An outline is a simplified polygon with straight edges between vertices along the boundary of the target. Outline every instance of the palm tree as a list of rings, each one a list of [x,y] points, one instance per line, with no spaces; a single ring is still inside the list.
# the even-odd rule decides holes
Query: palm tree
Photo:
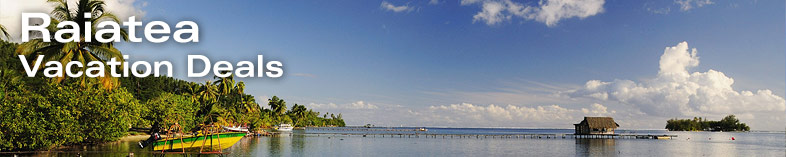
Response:
[[[203,103],[212,103],[216,101],[216,96],[217,98],[218,92],[216,86],[211,84],[209,84],[211,83],[206,81],[204,85],[203,84],[199,92],[199,96]]]
[[[244,94],[245,86],[244,82],[240,81],[242,82],[237,82],[237,84],[235,86],[234,90],[236,94]]]
[[[291,113],[295,116],[295,125],[297,125],[299,121],[300,122],[305,119],[306,114],[306,110],[305,106],[296,104],[292,107]]]
[[[206,81],[204,85],[200,88],[198,94],[199,98],[202,103],[202,110],[207,111],[211,110],[212,109],[212,105],[216,102],[216,99],[218,95],[217,91],[216,86],[212,85],[209,81]]]
[[[230,71],[221,71],[220,73],[224,74],[226,73],[230,73],[230,75],[226,77],[222,77],[214,76],[214,79],[218,79],[212,83],[218,85],[219,93],[220,93],[226,96],[232,93],[233,89],[235,89],[235,83],[233,75]]]
[[[247,95],[242,95],[241,98],[240,103],[241,105],[237,107],[241,107],[244,108],[247,113],[254,112],[256,112],[257,111],[259,107],[255,101],[256,101],[254,97],[255,96]]]
[[[273,96],[269,101],[268,105],[270,105],[272,112],[275,116],[276,117],[277,117],[284,114],[286,111],[286,103],[283,99],[279,99],[277,96]]]
[[[62,42],[46,42],[41,38],[36,38],[20,45],[17,50],[18,54],[29,56],[32,60],[39,55],[44,55],[44,61],[60,61],[64,66],[67,62],[74,61],[78,61],[83,63],[83,65],[91,61],[96,61],[105,62],[111,58],[115,58],[122,63],[124,60],[120,51],[114,47],[114,42],[102,43],[95,40],[88,42],[81,40],[74,42],[60,43]],[[101,21],[113,21],[119,23],[120,20],[114,15],[105,10],[106,7],[104,2],[100,0],[79,0],[76,5],[76,8],[69,8],[67,1],[63,0],[48,0],[48,2],[56,5],[54,9],[51,13],[52,17],[50,24],[47,28],[50,34],[50,38],[54,41],[55,32],[59,29],[55,26],[62,21],[72,21],[78,24],[80,39],[85,39],[85,32],[81,32],[86,27],[85,22],[88,21],[92,22],[91,30],[91,34],[95,34],[97,26]],[[107,65],[104,77],[97,78],[105,88],[111,89],[117,86],[119,82],[116,78],[111,77]],[[121,29],[121,37],[124,41],[128,41],[128,35],[125,29]],[[86,74],[80,77],[80,84],[84,86],[86,82]],[[63,81],[65,77],[53,78],[54,82],[59,83]],[[83,13],[92,13],[91,18],[86,18]],[[89,67],[84,66],[75,70],[84,71]],[[74,34],[65,34],[66,38]],[[112,35],[105,34],[107,39]],[[64,29],[74,29],[69,26]]]
[[[197,102],[199,97],[199,91],[201,87],[202,86],[196,83],[189,83],[188,88],[187,86],[188,93],[186,93],[190,96],[191,102]]]

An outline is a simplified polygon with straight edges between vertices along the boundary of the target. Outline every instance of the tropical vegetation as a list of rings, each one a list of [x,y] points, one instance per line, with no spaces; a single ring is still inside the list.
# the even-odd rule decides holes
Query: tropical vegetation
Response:
[[[122,53],[111,43],[89,42],[74,42],[70,43],[44,42],[39,38],[20,44],[0,40],[0,151],[46,150],[71,145],[95,144],[117,140],[131,133],[132,128],[150,128],[154,131],[177,123],[186,131],[195,131],[205,124],[233,125],[248,126],[250,130],[262,130],[281,123],[291,123],[296,126],[345,126],[341,113],[337,115],[328,113],[322,114],[297,104],[288,109],[285,101],[275,95],[266,101],[268,108],[263,108],[255,97],[245,92],[245,84],[241,81],[236,81],[233,76],[225,77],[214,77],[214,81],[199,83],[191,82],[168,77],[130,77],[116,78],[112,77],[88,78],[48,78],[40,74],[33,77],[27,77],[17,55],[25,55],[29,59],[39,55],[46,55],[45,60],[62,62],[77,61],[84,63],[91,61],[105,62],[110,58],[122,59]],[[99,0],[79,0],[75,8],[70,8],[64,0],[48,0],[55,5],[53,16],[53,25],[47,28],[55,32],[57,21],[88,21],[117,20],[117,18],[106,10],[105,4]],[[91,12],[94,18],[86,18],[79,12]],[[0,27],[3,35],[7,34],[4,28]]]
[[[91,61],[99,61],[104,62],[115,57],[118,61],[123,62],[123,58],[121,52],[114,47],[114,43],[103,43],[96,40],[89,42],[82,40],[75,42],[68,42],[64,43],[58,42],[46,42],[43,38],[39,37],[21,44],[17,49],[18,54],[24,55],[34,59],[40,55],[44,55],[44,61],[58,61],[63,65],[71,61],[78,61],[84,64]],[[120,21],[116,16],[106,10],[105,2],[97,0],[81,0],[76,3],[76,8],[69,8],[68,2],[64,0],[48,0],[55,5],[54,10],[50,13],[52,18],[50,24],[47,28],[50,34],[47,36],[54,39],[56,34],[55,32],[60,29],[75,29],[68,25],[63,28],[58,28],[57,25],[62,21],[74,21],[78,26],[77,28],[91,28],[91,34],[96,34],[97,25],[102,21],[111,21],[116,22]],[[103,70],[107,73],[102,77],[97,78],[105,88],[112,89],[118,86],[117,79],[109,75],[109,70]],[[79,78],[79,85],[86,86],[89,77],[84,75]],[[63,33],[62,36],[67,39],[74,35],[83,35],[85,32],[72,33]],[[124,41],[128,41],[128,33],[123,29],[121,29],[121,37]],[[71,69],[87,73],[87,66]],[[54,82],[60,82],[68,77],[62,76],[60,77],[52,78]],[[92,18],[87,18],[84,13],[91,13]],[[91,26],[85,26],[86,22],[90,22]],[[80,36],[79,39],[85,39],[85,36]],[[85,31],[82,29],[77,29],[77,31]]]
[[[729,115],[718,121],[711,121],[704,118],[699,117],[695,117],[692,119],[672,119],[668,120],[665,129],[668,129],[670,131],[750,131],[750,127],[743,123],[738,120],[735,115]]]

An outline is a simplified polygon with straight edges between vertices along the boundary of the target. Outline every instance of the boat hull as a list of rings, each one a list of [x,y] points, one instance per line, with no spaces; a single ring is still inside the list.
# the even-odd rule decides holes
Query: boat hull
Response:
[[[291,132],[294,128],[294,127],[288,124],[281,124],[277,126],[273,129],[279,132]]]
[[[187,151],[199,151],[200,147],[204,146],[203,150],[209,151],[214,150],[222,150],[230,147],[236,143],[245,136],[245,133],[231,132],[229,133],[220,133],[209,136],[195,136],[182,138],[182,143],[180,138],[156,141],[154,144],[153,150],[159,151],[164,150],[170,150],[177,151],[185,149]]]
[[[275,131],[282,132],[289,132],[293,131],[293,128],[278,128],[274,130],[277,130]]]

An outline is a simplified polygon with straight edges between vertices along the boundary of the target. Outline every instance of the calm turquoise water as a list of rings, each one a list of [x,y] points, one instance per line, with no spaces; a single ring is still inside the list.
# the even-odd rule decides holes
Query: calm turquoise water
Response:
[[[341,133],[415,133],[413,132],[396,132],[336,131],[296,130],[295,132],[277,137],[258,137],[245,138],[224,152],[230,152],[230,156],[786,156],[786,132],[753,132],[745,133],[723,132],[671,132],[656,130],[632,131],[618,130],[622,134],[669,134],[680,136],[671,140],[635,139],[617,139],[529,138],[465,138],[449,137],[425,138],[421,135],[419,138],[370,136],[364,137],[357,135],[348,136]],[[568,129],[503,129],[471,128],[428,128],[427,134],[464,134],[487,135],[522,134],[571,134],[574,130]],[[100,146],[81,148],[88,151],[77,153],[87,156],[124,156],[133,151],[136,156],[150,156],[149,150],[139,149],[133,141],[111,143]],[[78,152],[56,152],[43,155],[71,156]],[[338,133],[336,134],[314,134],[316,133]]]

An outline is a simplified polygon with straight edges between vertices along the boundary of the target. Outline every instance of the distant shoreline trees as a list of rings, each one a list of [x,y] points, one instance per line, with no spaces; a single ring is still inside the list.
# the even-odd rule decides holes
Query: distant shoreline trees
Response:
[[[275,125],[283,123],[291,124],[296,127],[344,127],[345,123],[343,119],[341,114],[336,115],[328,113],[323,114],[320,118],[320,112],[316,112],[311,109],[307,108],[303,105],[294,104],[289,111],[287,109],[286,102],[282,99],[274,95],[272,98],[268,100],[270,109],[263,109],[261,114],[271,121],[265,123],[265,126]]]
[[[695,117],[692,119],[672,119],[668,120],[665,129],[668,129],[670,131],[750,131],[750,127],[743,123],[738,120],[735,115],[729,115],[718,121],[711,121],[704,118],[699,117]]]

